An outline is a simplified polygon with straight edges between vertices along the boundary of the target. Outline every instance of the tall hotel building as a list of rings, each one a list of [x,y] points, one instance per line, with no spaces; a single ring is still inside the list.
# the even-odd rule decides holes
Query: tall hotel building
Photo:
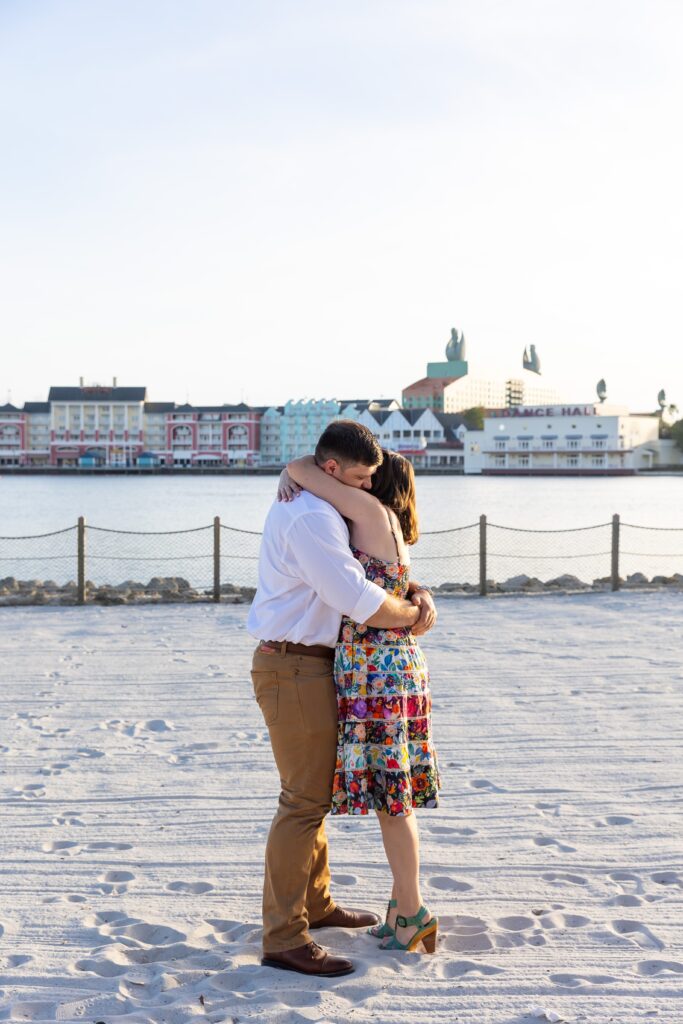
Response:
[[[557,392],[540,384],[536,375],[541,371],[527,368],[530,364],[525,357],[521,374],[517,372],[506,379],[494,380],[469,376],[465,337],[454,329],[446,350],[446,361],[427,363],[427,375],[403,389],[402,402],[404,409],[429,408],[442,413],[458,413],[475,407],[494,408],[526,404],[554,404],[561,400]]]

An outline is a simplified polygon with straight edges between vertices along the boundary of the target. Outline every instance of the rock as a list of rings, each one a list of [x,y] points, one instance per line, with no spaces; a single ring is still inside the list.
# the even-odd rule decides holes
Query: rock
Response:
[[[0,580],[0,587],[10,592],[15,592],[19,589],[19,585],[17,580],[13,577],[7,577]]]
[[[626,587],[646,585],[649,583],[648,577],[637,571],[636,573],[628,575],[623,585]]]
[[[540,580],[521,574],[498,584],[499,590],[503,592],[512,592],[532,589],[533,590],[538,589],[537,585],[542,584]]]
[[[435,593],[445,593],[462,592],[464,588],[464,585],[458,583],[448,582],[440,585],[435,588]]]
[[[664,585],[666,586],[674,584],[676,582],[674,577],[666,577],[661,575],[657,575],[653,577],[652,582],[653,585]]]
[[[167,593],[168,592],[177,592],[177,586],[175,580],[172,578],[153,577],[149,582],[145,588],[147,592]]]
[[[183,578],[177,577],[172,579],[178,591],[187,591],[193,589],[188,581]]]
[[[569,590],[583,590],[590,589],[590,586],[582,581],[576,576],[569,574],[564,574],[547,581],[546,588]]]

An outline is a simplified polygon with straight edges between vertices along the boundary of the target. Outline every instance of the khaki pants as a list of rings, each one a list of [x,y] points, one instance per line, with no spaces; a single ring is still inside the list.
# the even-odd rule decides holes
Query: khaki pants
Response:
[[[281,781],[281,793],[266,845],[263,903],[263,948],[265,952],[281,952],[311,942],[307,924],[325,916],[335,908],[329,890],[328,846],[323,820],[330,809],[333,777],[336,759],[337,711],[332,659],[280,652],[266,653],[257,648],[253,655],[252,674],[255,695],[268,728],[274,757]]]

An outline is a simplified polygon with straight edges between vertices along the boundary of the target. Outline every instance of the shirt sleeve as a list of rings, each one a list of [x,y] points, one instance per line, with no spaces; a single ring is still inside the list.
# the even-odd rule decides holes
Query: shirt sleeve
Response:
[[[371,581],[367,580],[359,563],[353,556],[341,522],[323,513],[317,512],[299,516],[288,530],[287,541],[292,558],[299,572],[301,579],[315,591],[324,603],[357,622],[364,623],[378,611],[387,595],[383,589]]]

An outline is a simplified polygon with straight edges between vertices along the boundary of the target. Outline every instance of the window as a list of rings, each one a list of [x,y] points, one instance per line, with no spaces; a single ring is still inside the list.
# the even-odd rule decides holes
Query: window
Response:
[[[431,431],[429,430],[425,430],[424,433],[424,437],[427,438],[431,438]]]
[[[568,440],[568,448],[571,449],[578,449],[579,447],[579,440],[575,438],[572,438]]]
[[[518,460],[520,467],[529,467],[529,455],[521,455]]]
[[[526,439],[521,441],[520,442],[519,446],[521,450],[529,450],[530,446],[530,440]]]
[[[578,466],[579,462],[579,457],[575,455],[571,455],[573,456],[568,456],[567,463],[569,467],[574,467]]]
[[[600,439],[596,440],[595,441],[595,448],[598,449],[604,449],[606,446],[606,442],[603,440],[598,440]]]
[[[403,433],[403,437],[406,438],[410,438],[411,435],[411,431],[409,430],[404,430]]]
[[[497,450],[506,451],[506,441],[502,440],[496,439],[494,445],[495,449]]]
[[[592,458],[592,462],[593,466],[598,467],[605,465],[605,457],[601,455],[600,456],[594,455]]]
[[[553,450],[555,446],[553,440],[549,440],[545,439],[547,440],[543,440],[542,445],[543,449],[548,450]]]
[[[400,438],[401,434],[402,433],[398,430],[393,430],[392,433],[392,437],[395,438]]]

